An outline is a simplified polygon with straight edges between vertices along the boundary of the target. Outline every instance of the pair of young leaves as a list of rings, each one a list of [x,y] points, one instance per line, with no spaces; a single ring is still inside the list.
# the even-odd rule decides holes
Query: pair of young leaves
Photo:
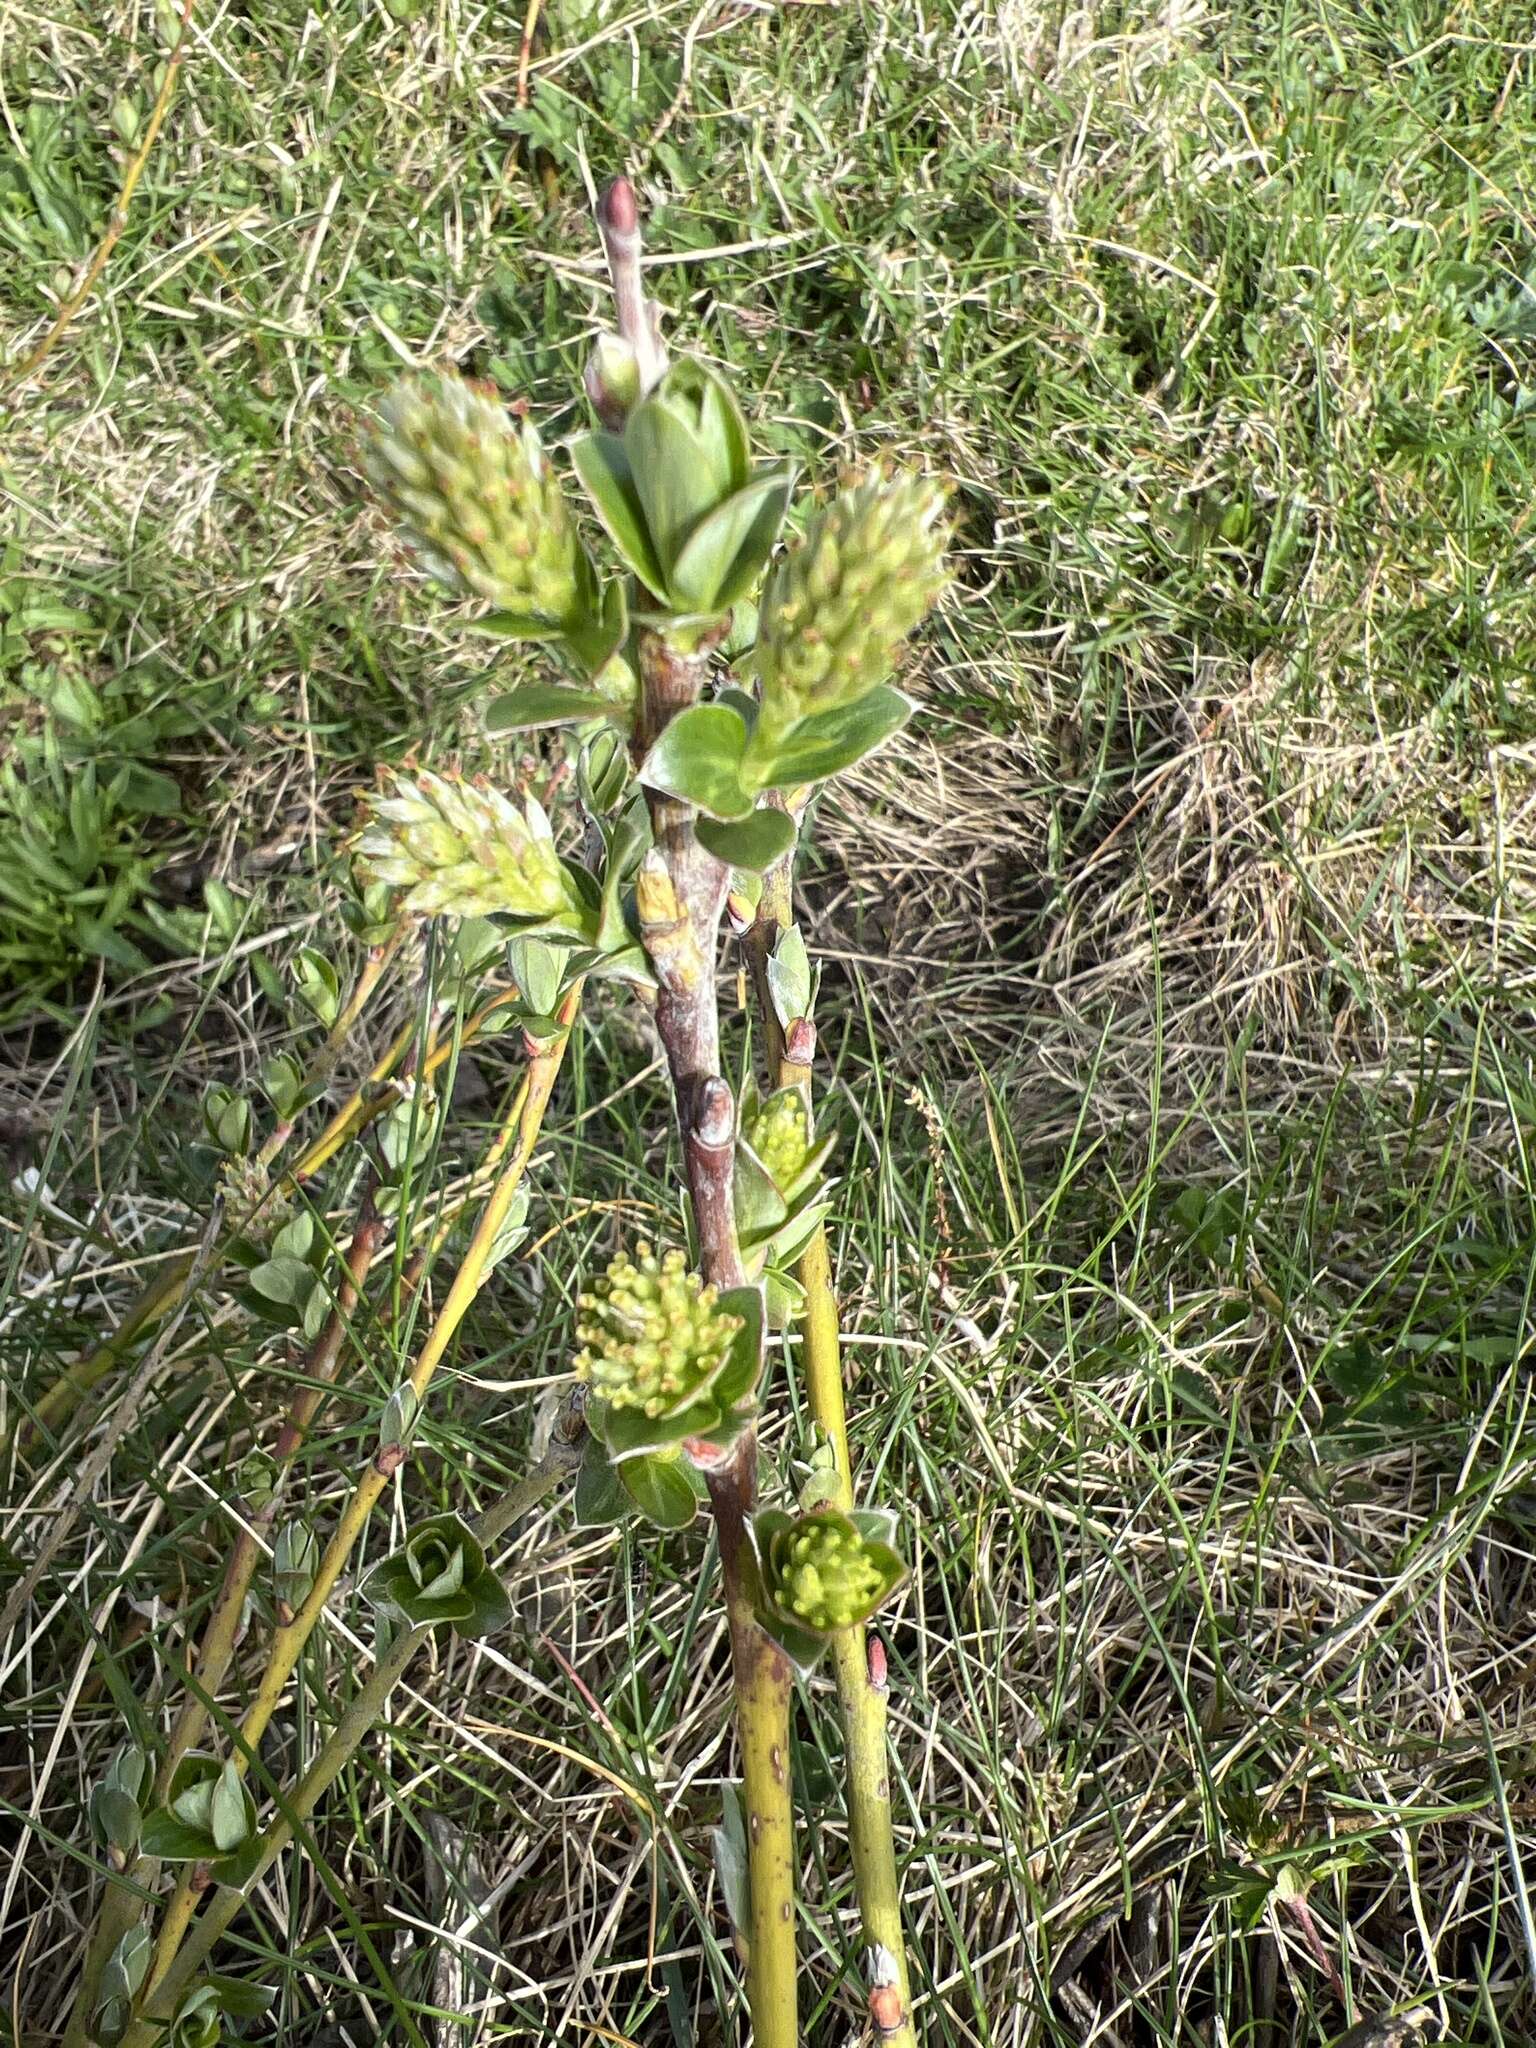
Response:
[[[762,577],[782,529],[795,474],[788,464],[753,466],[745,418],[728,386],[702,365],[685,359],[632,412],[621,434],[601,429],[573,443],[571,459],[599,517],[643,596],[636,623],[662,629],[676,642],[698,637],[746,602]],[[758,808],[764,793],[797,789],[826,780],[881,744],[911,715],[910,699],[880,683],[852,703],[806,715],[762,715],[756,699],[737,689],[684,711],[663,731],[638,771],[643,784],[692,804],[701,814],[699,837],[717,857],[743,869],[761,871],[790,850],[795,829],[781,808]],[[619,584],[602,597],[607,649],[596,680],[583,689],[539,682],[524,685],[493,703],[487,721],[494,732],[603,718],[628,726],[634,690],[610,686],[626,664],[610,660],[628,634],[627,601]],[[492,632],[549,637],[536,623],[502,612],[481,622]]]

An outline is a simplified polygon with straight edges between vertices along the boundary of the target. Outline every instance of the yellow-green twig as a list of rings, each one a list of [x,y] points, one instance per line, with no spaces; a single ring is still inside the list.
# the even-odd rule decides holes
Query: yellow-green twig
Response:
[[[466,1253],[408,1377],[417,1399],[423,1397],[464,1316],[484,1283],[490,1258],[535,1147],[546,1108],[563,1059],[579,1000],[579,989],[571,991],[560,1013],[561,1032],[534,1054],[516,1100],[517,1138],[485,1203]],[[381,1456],[368,1467],[355,1488],[317,1566],[309,1592],[291,1619],[274,1632],[261,1678],[237,1731],[234,1766],[242,1775],[249,1766],[337,1580],[397,1465]],[[194,1866],[184,1870],[163,1917],[148,1981],[151,1992],[168,1975],[196,1906]]]
[[[340,1718],[312,1765],[284,1800],[281,1814],[263,1833],[261,1858],[243,1886],[221,1888],[179,1953],[146,1992],[143,2016],[130,2027],[122,2048],[145,2048],[162,2037],[162,2023],[173,2017],[179,2000],[239,1912],[253,1887],[290,1844],[381,1715],[394,1688],[431,1628],[423,1626],[405,1630],[377,1660],[371,1674]],[[579,1456],[579,1424],[576,1432],[557,1433],[549,1450],[523,1481],[477,1521],[477,1535],[489,1545],[540,1501],[561,1477],[571,1472]]]
[[[866,1989],[874,2030],[883,2048],[916,2048],[890,1802],[885,1669],[871,1671],[869,1635],[861,1624],[833,1637],[831,1654],[844,1732],[850,1843],[865,1950]],[[855,1505],[841,1355],[840,1320],[825,1229],[818,1228],[799,1259],[796,1274],[806,1294],[797,1359],[810,1413],[827,1437],[836,1466],[830,1502],[847,1513]],[[786,1058],[784,1037],[768,990],[766,965],[776,939],[793,919],[789,859],[767,874],[756,921],[749,935],[749,959],[770,1076],[776,1085],[810,1088],[810,1067]]]

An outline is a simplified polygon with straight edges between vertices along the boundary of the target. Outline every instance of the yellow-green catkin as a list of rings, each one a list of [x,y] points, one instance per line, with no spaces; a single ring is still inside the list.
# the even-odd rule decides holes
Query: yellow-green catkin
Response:
[[[856,701],[890,675],[901,643],[923,617],[945,585],[943,492],[930,478],[875,478],[840,494],[814,517],[800,545],[790,552],[771,578],[761,608],[756,658],[767,716],[781,720],[839,708]]]
[[[459,594],[478,596],[498,607],[555,626],[571,620],[579,605],[579,542],[558,478],[546,462],[536,430],[515,421],[502,404],[455,374],[406,378],[382,401],[378,428],[364,459],[369,478],[431,573]]]
[[[718,1376],[743,1325],[741,1318],[720,1309],[716,1289],[688,1270],[681,1251],[672,1250],[659,1257],[644,1241],[637,1246],[635,1259],[621,1253],[579,1302],[581,1313],[577,1333],[584,1347],[575,1362],[576,1373],[590,1385],[595,1396],[612,1407],[638,1410],[654,1420],[680,1407]]]

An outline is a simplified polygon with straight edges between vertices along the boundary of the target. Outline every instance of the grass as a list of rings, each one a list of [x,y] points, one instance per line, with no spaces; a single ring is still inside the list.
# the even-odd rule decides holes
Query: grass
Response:
[[[1430,2039],[1510,2048],[1536,2031],[1528,1872],[1532,1491],[1526,1348],[1536,1256],[1531,1069],[1536,251],[1530,19],[1506,0],[1206,8],[1196,4],[543,8],[519,101],[523,9],[280,4],[195,14],[183,83],[98,292],[36,376],[9,392],[0,470],[13,520],[0,573],[0,1019],[7,1033],[4,1375],[13,1412],[98,1334],[207,1201],[198,1097],[303,1034],[278,1003],[297,945],[334,930],[332,854],[360,780],[409,749],[488,760],[473,703],[490,650],[404,572],[358,507],[349,454],[369,393],[404,361],[458,360],[523,398],[556,440],[601,295],[587,194],[621,160],[637,171],[672,329],[772,393],[759,438],[827,467],[894,452],[955,479],[964,573],[914,676],[932,715],[910,744],[825,803],[813,900],[842,1143],[839,1233],[865,1491],[920,1507],[919,1568],[890,1634],[898,1818],[932,2044],[1314,2043],[1422,2007]],[[436,2008],[480,2009],[489,2039],[720,2041],[731,1967],[707,1850],[729,1764],[723,1658],[696,1541],[579,1535],[553,1506],[528,1541],[513,1633],[425,1665],[247,1920],[226,1965],[279,1985],[275,2040],[463,2041]],[[0,1788],[18,1835],[0,1898],[20,2039],[51,2038],[90,1894],[83,1800],[119,1734],[172,1679],[216,1571],[235,1468],[279,1412],[294,1370],[283,1339],[214,1287],[5,1658]],[[399,1503],[475,1505],[523,1468],[536,1402],[569,1361],[572,1277],[668,1204],[660,1077],[635,1016],[605,1003],[576,1047],[538,1170],[532,1242],[460,1341]],[[95,243],[175,26],[163,9],[1,10],[3,343],[19,361]],[[795,1770],[816,1875],[808,2040],[853,2030],[831,1700],[802,1702]],[[307,1514],[334,1514],[400,1361],[380,1319],[301,1459]],[[344,1596],[262,1763],[273,1773],[310,1748],[368,1663],[366,1616]],[[4,1576],[14,1580],[79,1461],[70,1437],[11,1475]],[[469,1058],[438,1183],[470,1164],[512,1070],[496,1045]],[[442,1975],[468,1854],[493,1892],[459,1984]],[[348,1213],[345,1161],[314,1197],[330,1228]],[[769,1447],[785,1472],[808,1447],[794,1423]],[[412,1013],[401,975],[377,1029]]]

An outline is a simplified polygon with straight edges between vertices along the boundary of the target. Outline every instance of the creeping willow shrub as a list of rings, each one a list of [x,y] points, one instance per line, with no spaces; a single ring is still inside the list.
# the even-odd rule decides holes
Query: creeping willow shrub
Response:
[[[449,372],[412,374],[383,398],[363,466],[375,492],[424,571],[479,612],[482,631],[543,648],[548,673],[492,696],[485,713],[492,734],[543,732],[566,754],[587,826],[580,852],[525,789],[425,770],[391,773],[369,803],[354,840],[353,929],[375,947],[399,919],[437,922],[465,974],[499,962],[512,974],[529,1052],[564,1043],[584,984],[607,977],[652,1010],[673,1081],[686,1191],[686,1241],[658,1247],[637,1238],[582,1281],[571,1369],[587,1395],[575,1511],[589,1525],[636,1517],[662,1530],[686,1529],[707,1502],[717,1524],[730,1621],[748,1819],[750,1886],[736,1885],[759,2048],[795,2040],[795,1969],[786,1755],[791,1682],[834,1644],[857,1644],[857,1679],[835,1657],[851,1745],[869,1760],[885,1739],[858,1632],[905,1578],[895,1516],[854,1506],[850,1474],[825,1467],[842,1405],[800,1496],[760,1501],[756,1442],[771,1339],[807,1314],[806,1282],[833,1196],[831,1133],[818,1127],[809,1089],[817,981],[790,903],[789,861],[817,790],[892,737],[914,708],[892,679],[902,645],[946,583],[944,495],[929,479],[873,471],[795,509],[795,466],[759,458],[737,394],[710,363],[668,357],[640,288],[633,197],[621,180],[602,212],[622,330],[597,340],[584,380],[598,423],[558,458],[488,390]],[[240,1767],[193,1749],[154,1775],[142,1751],[121,1752],[92,1802],[97,1831],[120,1869],[139,1852],[238,1890],[262,1862],[258,1812]],[[362,1583],[390,1641],[441,1626],[473,1640],[505,1624],[509,1603],[477,1533],[452,1512],[419,1522]],[[866,1771],[849,1790],[874,2020],[888,2041],[911,2042],[883,1773]],[[311,1221],[284,1219],[248,1280],[252,1297],[315,1340],[329,1310]],[[726,1082],[715,988],[721,923],[745,942],[753,965],[767,1084]],[[423,1075],[377,1120],[377,1214],[396,1215],[420,1137],[448,1113]],[[315,1611],[330,1581],[316,1535],[291,1516],[273,1534],[270,1587],[281,1627]],[[106,1962],[95,2006],[96,2039],[129,2039],[148,1960],[143,1927],[130,1928]],[[225,1089],[205,1106],[233,1201],[255,1200],[251,1104]],[[239,2006],[239,1988],[202,1976],[156,2022],[183,2048],[201,2048]],[[419,1372],[383,1409],[374,1466],[381,1483],[404,1459],[426,1377]],[[459,1278],[476,1288],[525,1233],[528,1194],[520,1188]],[[286,1052],[268,1063],[263,1086],[288,1121],[317,1099],[314,1079]],[[303,1001],[331,1029],[343,1005],[337,972],[317,947],[299,960]],[[247,1492],[252,1512],[275,1513],[274,1478],[256,1470]]]

